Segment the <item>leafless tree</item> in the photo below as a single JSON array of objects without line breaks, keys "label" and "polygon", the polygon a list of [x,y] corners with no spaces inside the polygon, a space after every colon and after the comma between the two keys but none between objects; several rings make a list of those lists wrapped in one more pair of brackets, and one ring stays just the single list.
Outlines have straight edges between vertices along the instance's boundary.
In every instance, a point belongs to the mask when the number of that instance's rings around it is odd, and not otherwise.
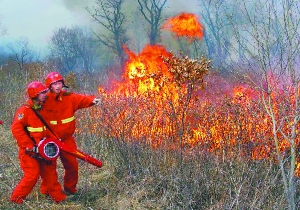
[{"label": "leafless tree", "polygon": [[[213,0],[207,1],[203,0],[199,0],[199,4],[201,11],[201,18],[205,26],[205,35],[204,42],[206,46],[207,56],[212,59],[215,67],[225,70],[226,68],[225,64],[229,61],[229,54],[231,43],[233,37],[233,33],[231,31],[231,26],[229,23],[231,17],[227,15],[228,11],[233,11],[233,9],[228,2],[221,0]],[[237,11],[235,11],[235,17],[239,15]]]},{"label": "leafless tree", "polygon": [[9,56],[12,61],[18,64],[18,65],[21,71],[22,70],[24,69],[24,64],[31,62],[34,56],[34,53],[32,49],[30,48],[28,39],[26,38],[20,38],[17,42],[13,44],[9,44],[8,47],[10,56]]},{"label": "leafless tree", "polygon": [[99,54],[97,51],[97,46],[93,37],[93,34],[86,30],[77,26],[70,28],[60,28],[54,32],[51,41],[51,47],[52,55],[57,58],[60,64],[61,71],[66,72],[72,70],[83,69],[86,73],[91,71],[96,59]]},{"label": "leafless tree", "polygon": [[146,29],[149,39],[150,45],[154,45],[155,44],[159,41],[160,37],[160,27],[162,23],[163,19],[162,12],[164,8],[167,1],[168,0],[138,0],[139,5],[139,9],[145,19],[149,24],[150,29]]},{"label": "leafless tree", "polygon": [[64,27],[65,28],[60,28],[54,32],[54,34],[51,39],[51,51],[54,57],[58,58],[61,67],[60,71],[65,72],[69,72],[67,71],[73,70],[74,66],[75,66],[79,56],[78,48],[76,48],[77,42],[78,41],[77,36],[77,31],[73,29],[71,29]]},{"label": "leafless tree", "polygon": [[[0,16],[0,36],[2,36],[6,34],[6,29],[3,25],[1,21],[1,14]],[[0,43],[0,53],[3,47]]]},{"label": "leafless tree", "polygon": [[[269,116],[272,123],[273,139],[276,149],[277,158],[280,168],[286,196],[289,207],[292,210],[296,209],[296,198],[295,179],[294,175],[297,155],[296,151],[298,146],[296,141],[299,137],[300,107],[299,87],[300,77],[299,67],[300,43],[300,22],[299,1],[293,0],[278,1],[274,0],[267,1],[261,0],[251,2],[242,0],[235,4],[236,10],[242,12],[245,23],[239,25],[237,21],[232,21],[232,28],[235,34],[236,40],[239,45],[245,53],[245,57],[244,61],[252,75],[256,73],[256,78],[260,76],[260,80],[254,80],[253,77],[248,77],[245,72],[241,72],[244,76],[252,82],[255,87],[261,89],[261,96],[265,110]],[[284,155],[280,149],[280,144],[284,140],[289,142],[289,149]]]},{"label": "leafless tree", "polygon": [[95,33],[97,37],[99,42],[106,46],[115,53],[118,57],[120,61],[121,67],[123,67],[124,62],[126,58],[123,46],[128,42],[128,38],[126,34],[125,21],[125,16],[122,11],[122,7],[124,0],[97,0],[97,7],[87,8],[86,9],[89,13],[93,19],[108,31],[108,34],[103,34],[105,33],[99,34]]},{"label": "leafless tree", "polygon": [[[79,60],[80,62],[81,60],[83,69],[88,73],[92,70],[96,60],[99,56],[99,54],[97,51],[98,48],[96,44],[96,40],[93,38],[93,34],[88,31],[82,30],[84,29],[77,28],[77,42],[75,43],[75,47],[77,50],[79,56]],[[80,64],[79,68],[81,66]]]},{"label": "leafless tree", "polygon": [[0,36],[5,35],[7,33],[7,29],[3,26],[1,19],[2,19],[1,14],[0,17]]}]

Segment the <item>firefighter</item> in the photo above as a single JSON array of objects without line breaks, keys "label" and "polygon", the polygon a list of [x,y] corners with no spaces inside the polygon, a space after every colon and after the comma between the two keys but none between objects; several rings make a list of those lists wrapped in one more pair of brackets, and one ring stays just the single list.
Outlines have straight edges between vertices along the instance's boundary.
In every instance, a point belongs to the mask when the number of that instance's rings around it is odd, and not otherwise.
[{"label": "firefighter", "polygon": [[[68,92],[62,88],[67,87],[65,84],[65,81],[61,74],[57,72],[52,72],[47,75],[45,80],[45,84],[50,90],[48,94],[48,98],[43,107],[48,114],[49,119],[48,123],[50,127],[65,145],[71,149],[78,149],[73,135],[75,131],[76,123],[74,113],[79,109],[86,108],[96,104],[100,104],[100,99],[93,96],[90,96]],[[68,195],[75,194],[77,191],[76,187],[78,180],[78,163],[76,157],[61,150],[60,154],[60,158],[65,170],[64,177],[64,192]]]},{"label": "firefighter", "polygon": [[54,161],[49,162],[40,158],[37,153],[37,146],[41,139],[48,136],[46,128],[42,122],[35,113],[34,110],[42,114],[42,103],[46,100],[48,90],[41,82],[35,81],[29,84],[27,88],[27,93],[30,99],[16,111],[11,128],[13,136],[16,140],[19,147],[19,156],[21,169],[23,170],[23,176],[19,183],[14,189],[10,199],[14,203],[21,204],[27,196],[32,190],[36,184],[41,175],[43,188],[41,187],[45,194],[48,194],[54,202],[58,203],[66,199],[66,195],[62,192],[62,188],[58,180],[58,176],[56,170],[56,162]]}]

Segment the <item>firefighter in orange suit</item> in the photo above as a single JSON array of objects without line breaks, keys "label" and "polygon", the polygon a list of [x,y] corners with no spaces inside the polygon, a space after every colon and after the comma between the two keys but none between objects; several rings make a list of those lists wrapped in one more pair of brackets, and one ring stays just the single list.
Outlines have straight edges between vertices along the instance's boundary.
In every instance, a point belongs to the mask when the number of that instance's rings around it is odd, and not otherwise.
[{"label": "firefighter in orange suit", "polygon": [[[75,129],[76,124],[74,115],[77,110],[80,109],[89,107],[95,104],[99,104],[101,100],[94,97],[95,96],[90,96],[72,93],[63,90],[63,87],[67,87],[63,78],[60,73],[56,72],[50,72],[46,77],[45,84],[50,90],[48,97],[43,107],[47,113],[49,119],[48,123],[50,127],[65,145],[73,149],[77,148],[75,140],[73,136]],[[76,157],[61,150],[60,154],[60,158],[65,170],[64,179],[64,190],[67,195],[71,194],[75,194],[77,190],[76,187],[78,180],[78,163]]]},{"label": "firefighter in orange suit", "polygon": [[41,175],[42,181],[42,185],[41,189],[44,193],[49,195],[54,202],[60,202],[66,199],[66,195],[62,192],[62,188],[58,180],[56,169],[56,161],[46,162],[45,160],[38,158],[37,151],[37,146],[41,139],[48,136],[48,132],[44,125],[34,112],[33,109],[42,114],[43,110],[41,105],[47,97],[47,93],[49,89],[44,86],[41,82],[34,81],[29,84],[27,88],[27,93],[30,99],[16,111],[11,129],[13,135],[16,140],[19,147],[19,153],[20,165],[23,171],[23,177],[12,193],[10,201],[19,204],[23,202],[26,197],[32,190],[36,184]]}]

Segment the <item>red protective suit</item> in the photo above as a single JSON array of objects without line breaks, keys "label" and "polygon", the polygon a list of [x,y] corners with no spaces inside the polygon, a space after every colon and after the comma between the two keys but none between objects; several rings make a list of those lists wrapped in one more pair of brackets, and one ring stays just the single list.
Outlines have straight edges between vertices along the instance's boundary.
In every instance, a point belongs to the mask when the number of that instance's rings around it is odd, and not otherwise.
[{"label": "red protective suit", "polygon": [[[43,137],[49,137],[53,136],[49,134],[44,125],[36,115],[32,109],[34,106],[31,100],[26,103],[27,104],[20,107],[15,114],[11,129],[13,135],[16,140],[19,147],[19,153],[20,165],[23,171],[23,177],[19,183],[15,188],[13,192],[10,201],[17,203],[22,203],[24,198],[30,193],[36,184],[40,175],[42,179],[41,188],[41,192],[45,194],[49,194],[53,201],[58,202],[65,200],[66,196],[62,191],[61,185],[58,181],[58,176],[56,170],[56,161],[52,161],[51,164],[48,163],[44,160],[34,158],[24,151],[27,148],[31,149],[36,146]],[[42,116],[43,110],[39,110],[39,111]]]},{"label": "red protective suit", "polygon": [[[47,123],[55,133],[61,140],[66,145],[71,148],[77,149],[76,143],[74,139],[73,135],[75,131],[76,123],[74,113],[79,109],[86,108],[92,106],[93,102],[94,96],[89,96],[66,92],[67,91],[62,91],[59,95],[49,92],[48,95],[48,99],[44,102],[43,108],[47,113],[48,119]],[[65,192],[74,194],[76,191],[76,187],[78,180],[78,163],[76,157],[61,150],[60,157],[65,170],[64,181],[64,188]]]}]

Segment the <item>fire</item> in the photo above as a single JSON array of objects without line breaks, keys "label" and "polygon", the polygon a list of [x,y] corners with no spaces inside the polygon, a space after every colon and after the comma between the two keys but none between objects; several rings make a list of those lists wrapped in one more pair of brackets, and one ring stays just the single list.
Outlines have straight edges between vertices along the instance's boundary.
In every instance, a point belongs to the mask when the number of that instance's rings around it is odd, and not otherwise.
[{"label": "fire", "polygon": [[[272,123],[271,119],[263,110],[264,105],[259,99],[258,92],[254,89],[245,85],[232,85],[230,93],[223,92],[224,96],[217,101],[209,100],[202,100],[201,92],[198,92],[191,98],[187,108],[188,112],[184,113],[182,108],[185,104],[185,96],[187,93],[187,86],[183,85],[188,81],[184,76],[184,69],[171,65],[166,63],[169,68],[167,74],[174,79],[183,75],[179,79],[180,83],[176,86],[172,80],[165,80],[165,85],[161,85],[155,77],[151,77],[149,72],[158,74],[159,69],[155,72],[155,68],[151,69],[145,68],[143,76],[137,76],[132,69],[127,68],[124,75],[129,81],[129,83],[136,85],[136,91],[134,96],[132,91],[129,95],[120,96],[118,91],[104,95],[103,105],[105,112],[99,112],[99,109],[95,109],[95,114],[91,115],[97,117],[97,125],[93,126],[94,132],[100,134],[104,133],[115,138],[127,141],[142,141],[154,148],[158,148],[175,149],[180,147],[187,148],[195,148],[218,155],[229,158],[237,155],[254,160],[269,159],[273,160],[276,159],[275,152],[276,148],[273,139]],[[282,135],[278,132],[279,148],[280,152],[285,155],[291,145],[289,141]],[[146,63],[141,55],[135,55],[132,60],[128,60],[128,66],[136,61],[142,61],[145,67],[152,66],[157,66],[148,61]],[[123,83],[119,83],[119,87],[121,87],[129,93],[132,90],[130,85]],[[290,121],[280,127],[284,133],[290,129]],[[297,162],[295,175],[300,176],[300,162]],[[168,58],[178,64],[180,59],[176,60],[172,56]],[[185,130],[180,130],[180,123],[184,122]],[[150,89],[153,90],[153,94],[146,94]],[[190,61],[178,66],[186,66],[186,63],[194,62]],[[296,144],[298,144],[300,137],[297,137]],[[162,67],[165,63],[158,62]],[[182,135],[182,141],[180,141],[180,135]],[[99,91],[104,91],[100,87]],[[191,69],[187,72],[193,72]],[[129,75],[128,72],[134,72]],[[217,90],[211,90],[213,93]],[[175,95],[175,99],[171,100]],[[277,103],[281,104],[279,100]]]},{"label": "fire", "polygon": [[174,17],[167,20],[162,27],[162,28],[173,32],[176,36],[181,37],[179,36],[184,36],[188,37],[190,41],[197,39],[201,40],[203,38],[204,34],[204,29],[202,25],[198,20],[199,19],[196,15],[189,13],[182,13],[179,15]]},{"label": "fire", "polygon": [[139,55],[137,55],[130,51],[129,49],[125,48],[126,53],[127,53],[129,58],[127,63],[126,64],[125,73],[124,75],[127,79],[132,80],[137,79],[139,80],[151,76],[163,74],[167,76],[171,76],[168,72],[167,66],[165,65],[163,61],[163,57],[170,57],[171,55],[163,46],[157,45],[147,45]]},{"label": "fire", "polygon": [[125,71],[123,76],[127,83],[133,84],[136,88],[137,93],[144,93],[148,91],[159,91],[161,87],[160,81],[158,80],[162,77],[166,77],[170,78],[171,74],[168,71],[168,67],[163,61],[164,58],[171,57],[171,55],[163,46],[157,45],[147,45],[139,55],[135,54],[125,47],[124,48],[129,58],[126,64]]},{"label": "fire", "polygon": [[243,86],[241,85],[236,87],[232,90],[233,94],[233,98],[232,102],[235,104],[249,105],[251,104],[251,100],[255,100],[253,99],[257,98],[258,93],[254,90],[246,86]]},{"label": "fire", "polygon": [[[276,159],[275,155],[276,147],[273,140],[272,119],[266,114],[264,104],[260,98],[264,91],[260,92],[246,85],[232,84],[225,87],[220,78],[213,81],[215,86],[207,86],[211,94],[210,99],[202,90],[205,84],[204,79],[210,69],[210,61],[204,58],[197,60],[191,59],[186,56],[180,57],[166,51],[165,47],[158,45],[147,45],[140,54],[136,54],[125,47],[128,58],[123,75],[124,82],[115,82],[113,91],[106,93],[103,88],[98,87],[103,97],[101,109],[95,109],[93,114],[88,116],[97,117],[97,124],[92,126],[94,134],[104,135],[125,141],[141,141],[149,145],[153,148],[162,148],[171,149],[184,148],[191,149],[198,148],[202,151],[213,153],[222,157],[233,157],[237,155],[254,160],[267,159]],[[196,25],[193,18],[183,18],[190,14],[183,14],[167,22],[178,36],[182,35],[192,37],[203,38],[202,26],[195,31],[178,27],[177,21],[185,26],[188,24]],[[284,157],[291,144],[283,133],[288,133],[293,123],[292,119],[286,119],[281,125],[281,135],[278,131],[279,150]],[[276,118],[280,114],[279,110],[291,101],[295,101],[295,94],[289,97],[284,97],[285,91],[278,91],[278,95],[271,93]],[[300,163],[296,162],[296,174],[300,175]],[[285,115],[293,114],[291,109],[285,109]],[[298,145],[300,137],[296,137],[296,144]],[[217,93],[223,97],[216,97]]]}]

